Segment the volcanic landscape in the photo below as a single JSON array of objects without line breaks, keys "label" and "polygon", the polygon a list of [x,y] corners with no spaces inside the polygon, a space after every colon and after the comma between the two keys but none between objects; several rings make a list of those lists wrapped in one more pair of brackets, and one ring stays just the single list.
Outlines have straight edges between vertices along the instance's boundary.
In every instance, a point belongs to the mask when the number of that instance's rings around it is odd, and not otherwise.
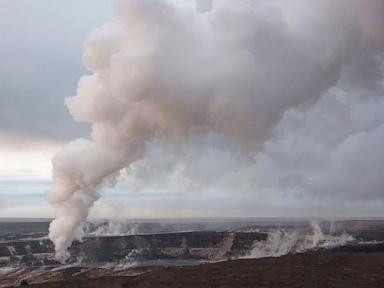
[{"label": "volcanic landscape", "polygon": [[0,287],[17,287],[22,284],[28,284],[34,287],[382,287],[384,282],[382,258],[384,254],[384,221],[379,219],[327,221],[323,220],[310,221],[299,219],[237,219],[233,220],[202,219],[204,220],[166,221],[125,221],[119,220],[90,222],[84,227],[86,234],[81,241],[74,242],[69,251],[70,256],[64,264],[55,259],[53,243],[46,237],[47,221],[25,222],[7,220],[1,223],[0,261]]}]

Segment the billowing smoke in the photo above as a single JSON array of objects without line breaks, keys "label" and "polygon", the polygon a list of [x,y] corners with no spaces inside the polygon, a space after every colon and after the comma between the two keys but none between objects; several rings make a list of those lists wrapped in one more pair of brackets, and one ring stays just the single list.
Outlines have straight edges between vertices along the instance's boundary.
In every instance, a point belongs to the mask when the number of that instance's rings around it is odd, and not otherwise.
[{"label": "billowing smoke", "polygon": [[346,233],[345,232],[339,235],[324,234],[321,228],[317,222],[311,222],[312,229],[312,233],[295,231],[277,230],[268,232],[268,236],[266,240],[262,241],[255,241],[250,254],[245,256],[244,258],[278,257],[284,255],[295,253],[300,253],[312,250],[323,249],[328,249],[344,245],[350,242],[356,241],[354,237]]},{"label": "billowing smoke", "polygon": [[[383,196],[384,144],[384,102],[383,98],[384,42],[384,0],[291,0],[243,0],[201,1],[197,4],[198,12],[179,7],[162,0],[115,1],[115,19],[92,32],[84,44],[84,61],[91,74],[82,77],[75,96],[67,99],[66,103],[75,120],[91,123],[92,127],[91,140],[80,139],[72,142],[53,158],[54,187],[47,194],[48,201],[57,209],[57,217],[50,225],[49,237],[55,244],[57,256],[65,258],[66,250],[74,239],[81,235],[80,225],[85,221],[91,207],[98,198],[101,186],[123,171],[135,175],[135,166],[145,171],[158,169],[145,180],[149,183],[168,171],[178,171],[196,187],[209,186],[213,189],[243,190],[247,193],[291,193],[295,195],[311,194],[320,197],[336,194],[354,198],[365,193],[367,198],[377,199]],[[153,161],[154,151],[162,155]]]}]

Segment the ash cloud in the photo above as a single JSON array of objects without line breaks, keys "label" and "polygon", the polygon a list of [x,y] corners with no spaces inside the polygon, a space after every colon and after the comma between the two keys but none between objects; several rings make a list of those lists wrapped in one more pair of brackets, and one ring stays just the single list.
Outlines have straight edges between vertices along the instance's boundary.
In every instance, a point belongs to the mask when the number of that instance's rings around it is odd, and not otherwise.
[{"label": "ash cloud", "polygon": [[50,239],[54,241],[58,257],[65,257],[66,250],[74,238],[81,235],[80,226],[85,220],[103,185],[119,174],[136,184],[157,185],[179,183],[181,189],[231,190],[239,199],[268,197],[277,199],[285,193],[295,197],[382,200],[384,183],[380,174],[384,161],[380,146],[384,139],[383,79],[384,43],[381,14],[384,1],[303,1],[253,1],[247,0],[202,2],[204,14],[180,8],[164,1],[133,0],[115,2],[115,20],[93,31],[84,44],[84,61],[91,74],[82,77],[75,96],[67,99],[66,103],[75,120],[92,124],[91,140],[80,139],[71,143],[53,158],[55,186],[47,193],[48,200],[57,210],[57,217],[50,225]]}]

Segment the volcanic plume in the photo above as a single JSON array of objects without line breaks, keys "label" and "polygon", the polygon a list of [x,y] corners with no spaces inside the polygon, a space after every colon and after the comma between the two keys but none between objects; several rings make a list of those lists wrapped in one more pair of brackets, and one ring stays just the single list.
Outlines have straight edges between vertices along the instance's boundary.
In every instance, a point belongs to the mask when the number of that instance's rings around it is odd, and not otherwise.
[{"label": "volcanic plume", "polygon": [[[197,11],[180,7],[163,0],[115,0],[115,18],[91,33],[84,44],[84,62],[91,74],[81,77],[75,96],[67,98],[66,105],[75,120],[90,123],[92,127],[91,139],[77,139],[69,144],[53,158],[53,174],[55,185],[47,194],[48,201],[57,209],[57,215],[50,225],[49,237],[55,244],[57,256],[65,259],[67,249],[75,238],[81,235],[80,225],[86,221],[90,208],[99,197],[100,187],[106,179],[111,179],[133,163],[142,160],[149,167],[156,167],[161,174],[161,166],[150,161],[151,149],[159,148],[179,154],[175,161],[187,164],[202,155],[208,155],[214,176],[208,178],[185,169],[194,182],[215,187],[234,187],[232,183],[239,183],[249,193],[278,193],[309,194],[311,198],[334,194],[352,198],[383,199],[384,139],[384,89],[383,84],[384,56],[384,0],[291,0],[221,0],[199,4]],[[361,168],[368,175],[363,179],[358,177]]]}]

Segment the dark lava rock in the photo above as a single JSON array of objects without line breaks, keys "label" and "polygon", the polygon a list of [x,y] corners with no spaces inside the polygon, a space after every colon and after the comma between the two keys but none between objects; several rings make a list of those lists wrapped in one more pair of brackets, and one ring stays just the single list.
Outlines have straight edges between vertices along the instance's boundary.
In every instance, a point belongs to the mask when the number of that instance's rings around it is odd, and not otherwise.
[{"label": "dark lava rock", "polygon": [[[267,234],[258,232],[198,231],[192,232],[182,232],[151,234],[117,236],[95,237],[84,238],[81,242],[75,241],[69,249],[71,256],[67,263],[74,263],[81,259],[83,264],[114,262],[124,261],[131,257],[138,261],[165,259],[196,259],[217,260],[249,254],[252,249],[254,241],[261,241],[267,239]],[[33,267],[48,265],[59,265],[54,259],[54,248],[52,242],[47,239],[41,240],[32,240],[6,241],[0,243],[0,257],[8,257],[12,263],[24,266]]]},{"label": "dark lava rock", "polygon": [[31,285],[32,287],[47,288],[73,288],[77,287],[88,288],[138,288],[163,287],[173,288],[228,287],[288,288],[384,288],[384,257],[384,252],[377,253],[317,251],[280,257],[257,259],[247,259],[184,267],[177,267],[159,268],[141,275],[126,277],[100,277],[96,279],[82,278],[70,278],[66,281]]},{"label": "dark lava rock", "polygon": [[21,280],[20,285],[21,286],[28,286],[29,284],[27,280]]}]

